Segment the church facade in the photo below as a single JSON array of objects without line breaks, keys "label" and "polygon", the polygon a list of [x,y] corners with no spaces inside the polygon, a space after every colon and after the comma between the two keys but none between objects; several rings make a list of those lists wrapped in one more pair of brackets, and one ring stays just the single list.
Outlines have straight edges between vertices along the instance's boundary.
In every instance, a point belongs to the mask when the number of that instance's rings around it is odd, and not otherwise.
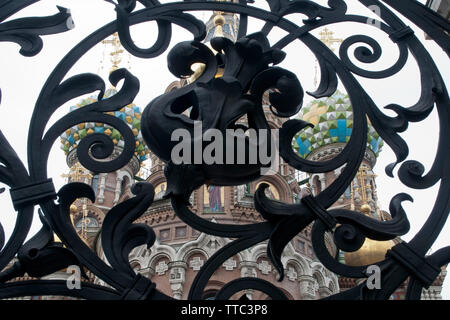
[{"label": "church facade", "polygon": [[[169,199],[164,198],[167,186],[164,170],[165,164],[148,150],[140,131],[141,110],[136,105],[131,104],[112,114],[126,122],[134,134],[136,146],[134,157],[127,165],[118,171],[96,175],[81,167],[77,158],[77,145],[85,136],[95,133],[101,133],[111,137],[115,147],[113,157],[119,155],[124,143],[119,131],[100,123],[83,123],[69,129],[61,137],[61,148],[65,152],[70,171],[67,175],[68,182],[83,182],[92,186],[96,196],[94,204],[86,199],[79,199],[71,205],[72,221],[81,238],[102,258],[106,260],[102,250],[100,234],[103,221],[109,210],[116,205],[132,197],[131,186],[138,181],[145,181],[154,185],[155,193],[154,202],[136,222],[146,224],[154,230],[157,238],[155,244],[149,248],[142,246],[135,248],[129,256],[130,263],[135,272],[152,280],[162,292],[176,299],[186,299],[193,281],[202,267],[215,253],[233,240],[201,233],[187,225],[176,216]],[[224,262],[209,280],[202,298],[213,299],[219,290],[228,282],[243,277],[254,277],[267,280],[282,290],[290,300],[312,300],[324,298],[355,286],[359,281],[338,276],[325,268],[315,256],[310,238],[311,226],[306,229],[293,238],[283,252],[282,261],[286,276],[281,282],[277,280],[277,273],[267,256],[267,243],[263,242],[241,252]],[[193,192],[190,198],[191,210],[204,219],[223,224],[249,224],[265,221],[254,207],[253,196],[260,183],[267,183],[266,197],[286,203],[298,203],[304,195],[317,195],[331,184],[341,172],[342,168],[326,173],[307,175],[298,172],[279,158],[276,174],[264,176],[258,180],[248,184],[237,186],[223,186],[205,185]],[[299,133],[292,142],[292,146],[300,156],[312,161],[322,161],[331,159],[341,152],[350,138],[353,124],[352,108],[348,95],[338,91],[330,97],[315,100],[303,107],[299,117],[303,120],[314,124],[314,128],[308,128]],[[358,174],[345,192],[331,208],[343,208],[357,211],[374,219],[385,221],[391,219],[390,214],[379,207],[377,193],[376,176],[373,171],[377,157],[384,143],[369,123],[366,153]],[[384,259],[386,251],[402,239],[381,242],[368,239],[359,251],[348,253],[338,252],[332,238],[327,234],[326,245],[331,255],[338,256],[341,262],[354,266],[369,265]],[[235,39],[239,21],[235,15],[216,11],[207,23],[208,31],[205,42],[219,36]],[[441,299],[440,293],[446,273],[445,268],[431,287],[423,291],[422,299]],[[273,115],[267,97],[263,100],[265,116],[271,128],[276,129],[282,126],[283,120]],[[192,77],[171,83],[166,91],[174,90],[194,81],[202,73],[202,66],[198,64]],[[231,298],[238,299],[244,295],[249,299],[267,299],[263,293],[245,289]],[[406,290],[406,283],[390,298],[403,300]],[[71,111],[93,102],[97,99],[91,96],[73,107]],[[144,162],[151,159],[149,174],[142,176]],[[64,279],[68,273],[60,272],[47,277],[49,279]],[[91,275],[90,282],[104,284],[101,280]],[[112,87],[106,94],[106,98],[116,93]]]}]

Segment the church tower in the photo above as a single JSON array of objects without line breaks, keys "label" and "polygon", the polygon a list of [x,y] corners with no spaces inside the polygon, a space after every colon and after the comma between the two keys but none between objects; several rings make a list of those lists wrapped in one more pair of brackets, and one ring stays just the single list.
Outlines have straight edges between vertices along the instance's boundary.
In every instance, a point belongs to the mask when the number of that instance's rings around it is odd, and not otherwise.
[{"label": "church tower", "polygon": [[[313,128],[304,128],[294,139],[292,145],[300,157],[313,161],[327,161],[338,155],[345,147],[351,136],[353,125],[353,109],[348,95],[338,90],[330,97],[313,100],[306,106],[301,109],[299,118],[314,125]],[[344,193],[329,209],[346,209],[358,212],[379,221],[391,220],[391,215],[379,207],[378,194],[376,179],[376,175],[373,170],[378,156],[382,150],[384,142],[372,126],[368,118],[368,132],[366,148],[363,160],[355,177]],[[353,266],[362,266],[374,264],[385,259],[386,252],[396,244],[403,241],[399,238],[387,241],[377,241],[367,238],[361,248],[354,252],[339,252],[340,262]],[[320,173],[309,175],[309,186],[303,190],[315,196],[332,184],[345,168],[341,167],[330,172]],[[429,289],[423,289],[422,299],[440,299],[440,292],[445,274],[445,269]],[[341,43],[340,39],[334,38],[334,33],[326,28],[320,32],[321,40],[334,51],[333,45]],[[342,291],[352,288],[358,284],[360,280],[352,278],[339,277],[339,286]],[[406,292],[407,283],[403,283],[391,297],[391,299],[404,299]]]},{"label": "church tower", "polygon": [[[149,150],[142,137],[140,130],[140,124],[141,112],[139,107],[132,103],[114,112],[106,112],[125,122],[134,134],[136,147],[131,161],[122,168],[114,172],[96,174],[82,167],[77,157],[77,147],[81,139],[89,135],[96,133],[104,134],[110,138],[114,145],[114,152],[107,160],[114,159],[123,151],[124,141],[120,132],[111,126],[103,123],[88,122],[79,124],[67,130],[61,136],[61,149],[65,152],[67,165],[70,169],[68,174],[62,176],[67,178],[67,182],[82,182],[90,185],[94,189],[96,199],[94,204],[88,199],[80,199],[71,204],[71,213],[74,225],[82,238],[90,244],[101,227],[105,214],[115,205],[132,196],[130,188],[135,181],[135,176],[139,174],[141,167],[148,156]],[[109,55],[111,64],[110,73],[118,69],[122,60],[121,56],[123,52],[117,33],[102,42]],[[70,108],[70,112],[97,101],[97,96],[88,96]],[[117,89],[111,86],[105,93],[103,99],[107,99],[117,93]]]},{"label": "church tower", "polygon": [[[332,96],[318,99],[312,101],[301,109],[299,119],[314,124],[313,128],[309,127],[302,130],[294,139],[292,145],[300,157],[313,161],[328,161],[342,152],[350,138],[353,127],[353,111],[349,96],[345,93],[337,90]],[[379,221],[391,220],[390,214],[380,209],[377,194],[376,176],[373,171],[378,156],[382,149],[384,143],[368,120],[368,134],[366,148],[362,163],[355,177],[344,193],[330,208],[335,209],[346,209],[359,212]],[[340,252],[340,262],[353,266],[361,266],[373,264],[384,259],[386,252],[399,240],[391,241],[376,241],[367,238],[362,247],[354,252]],[[341,167],[330,172],[310,174],[307,191],[315,196],[330,186],[341,173],[345,167]],[[336,45],[340,44],[342,40],[334,37],[334,33],[326,28],[320,32],[320,38],[333,52]],[[340,278],[341,291],[356,286],[356,279]],[[315,82],[317,81],[317,72]]]},{"label": "church tower", "polygon": [[[331,159],[341,152],[350,138],[353,126],[353,111],[347,94],[338,91],[330,97],[314,100],[301,110],[300,119],[314,124],[314,128],[309,127],[303,130],[294,138],[293,145],[299,156],[312,161],[326,161]],[[366,149],[362,163],[353,181],[337,202],[332,205],[330,209],[346,209],[358,212],[380,221],[391,220],[390,214],[380,208],[378,200],[378,193],[376,181],[376,175],[373,171],[377,158],[383,147],[383,142],[368,120],[368,133]],[[351,266],[362,266],[374,264],[385,259],[386,252],[396,244],[403,241],[399,238],[387,241],[378,241],[367,238],[360,249],[354,252],[340,252],[339,258],[341,262]],[[344,168],[339,168],[331,172],[312,174],[309,178],[310,192],[315,196],[332,184]],[[445,269],[429,289],[423,289],[422,298],[428,300],[441,299],[440,293],[446,272]],[[352,288],[358,284],[360,280],[352,278],[339,277],[339,286],[342,291]],[[407,283],[403,283],[391,297],[391,299],[404,300],[406,293]]]},{"label": "church tower", "polygon": [[[157,239],[154,245],[148,250],[144,246],[134,249],[130,256],[130,261],[135,271],[151,279],[166,294],[178,299],[186,299],[193,280],[206,261],[216,252],[233,240],[208,235],[191,228],[178,218],[172,208],[170,199],[163,199],[167,186],[164,171],[165,163],[150,152],[151,166],[150,175],[147,179],[155,188],[155,200],[145,214],[139,218],[137,222],[148,224],[155,231]],[[277,273],[267,256],[267,243],[261,243],[230,258],[215,272],[205,288],[204,299],[213,299],[215,295],[224,285],[232,280],[243,277],[256,277],[269,281],[282,290],[292,299],[317,299],[339,292],[338,278],[323,267],[314,255],[310,238],[310,228],[307,228],[293,239],[285,249],[282,256],[285,266],[285,279],[281,282],[277,282]],[[277,174],[264,176],[256,181],[241,186],[224,186],[204,185],[193,192],[190,198],[190,210],[206,220],[224,224],[248,224],[265,221],[254,207],[254,194],[261,182],[270,185],[266,190],[266,196],[272,199],[288,203],[294,203],[300,201],[299,173],[278,158]],[[225,37],[236,42],[239,25],[239,20],[236,14],[215,11],[206,23],[207,33],[204,42],[207,46],[213,37]],[[194,73],[191,77],[172,82],[165,91],[168,92],[192,83],[202,74],[205,66],[199,63],[192,66]],[[269,91],[263,96],[263,108],[269,126],[273,129],[279,129],[285,120],[275,116],[270,110]],[[264,293],[247,290],[243,293],[250,299],[265,299]],[[333,250],[332,239],[327,239],[327,245]],[[247,120],[245,116],[237,121],[246,124]],[[215,77],[222,77],[220,67]]]}]

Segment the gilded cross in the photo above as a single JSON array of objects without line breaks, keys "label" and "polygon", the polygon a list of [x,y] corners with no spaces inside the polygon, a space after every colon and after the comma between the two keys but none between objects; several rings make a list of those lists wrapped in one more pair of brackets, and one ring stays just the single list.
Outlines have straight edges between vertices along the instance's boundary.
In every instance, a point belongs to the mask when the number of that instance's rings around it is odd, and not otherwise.
[{"label": "gilded cross", "polygon": [[[341,44],[344,40],[340,38],[333,38],[334,32],[328,29],[329,28],[324,28],[323,30],[319,32],[320,38],[320,39],[330,50],[334,52],[333,44]],[[317,62],[315,65],[315,72],[314,85],[317,85],[317,81],[318,73]]]},{"label": "gilded cross", "polygon": [[327,45],[333,52],[334,50],[333,45],[337,43],[339,43],[339,44],[343,42],[343,39],[333,37],[334,34],[335,33],[327,28],[324,28],[320,33],[319,31],[320,39],[325,45]]},{"label": "gilded cross", "polygon": [[359,192],[361,198],[362,206],[361,204],[361,209],[364,213],[368,214],[371,210],[369,204],[368,206],[368,202],[367,191],[371,191],[371,187],[369,183],[367,183],[367,179],[371,179],[376,177],[376,175],[368,172],[367,168],[361,166],[358,171],[357,175],[356,176],[359,186],[353,189],[358,192]]},{"label": "gilded cross", "polygon": [[78,162],[73,166],[71,167],[69,173],[67,174],[62,174],[61,177],[67,178],[71,182],[79,182],[86,178],[90,179],[93,177],[92,174],[88,173],[86,169]]},{"label": "gilded cross", "polygon": [[[68,178],[68,182],[84,182],[83,180],[87,179],[91,179],[93,176],[77,161],[70,169],[69,174],[62,174],[61,177]],[[86,240],[87,238],[87,218],[88,214],[86,198],[82,198],[82,214],[81,235],[81,239]],[[71,220],[73,218],[72,212],[71,214]]]},{"label": "gilded cross", "polygon": [[118,32],[114,33],[110,39],[106,39],[102,41],[102,44],[107,45],[111,45],[113,48],[109,55],[111,56],[110,62],[111,60],[112,66],[110,72],[110,73],[118,69],[118,67],[122,60],[121,56],[124,51],[122,48],[121,43],[119,39]]}]

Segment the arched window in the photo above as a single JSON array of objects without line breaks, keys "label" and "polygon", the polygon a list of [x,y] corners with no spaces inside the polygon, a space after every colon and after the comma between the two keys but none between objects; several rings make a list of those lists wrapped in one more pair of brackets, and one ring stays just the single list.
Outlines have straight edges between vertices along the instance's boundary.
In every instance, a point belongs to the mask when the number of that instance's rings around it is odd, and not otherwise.
[{"label": "arched window", "polygon": [[141,270],[141,264],[140,266],[139,262],[135,261],[131,263],[131,267],[136,274],[137,272],[138,274],[139,270]]},{"label": "arched window", "polygon": [[333,293],[337,292],[336,291],[336,287],[335,284],[331,281],[329,287],[330,291]]},{"label": "arched window", "polygon": [[119,193],[123,194],[125,192],[126,188],[128,185],[128,177],[126,176],[124,176],[121,183],[121,190],[120,188],[121,192]]},{"label": "arched window", "polygon": [[350,198],[351,196],[351,191],[350,186],[348,186],[344,194],[345,198]]},{"label": "arched window", "polygon": [[371,179],[370,182],[371,192],[371,196],[374,201],[378,200],[376,198],[376,187],[374,183],[374,180]]},{"label": "arched window", "polygon": [[314,286],[315,291],[316,293],[316,297],[320,297],[319,289],[320,287],[323,283],[324,282],[323,279],[322,275],[317,272],[314,272],[313,277],[315,281]]},{"label": "arched window", "polygon": [[215,298],[218,292],[217,290],[209,290],[205,292],[202,297],[202,300],[215,300]]},{"label": "arched window", "polygon": [[313,179],[313,186],[317,196],[317,194],[318,194],[322,191],[321,184],[320,180],[318,176],[315,176]]},{"label": "arched window", "polygon": [[99,177],[98,175],[94,175],[92,179],[92,184],[91,184],[93,191],[94,189],[95,196],[97,196],[98,190],[98,185]]},{"label": "arched window", "polygon": [[86,216],[88,217],[81,218],[76,222],[75,227],[78,228],[82,228],[82,227],[84,223],[87,229],[92,228],[98,228],[99,226],[99,224],[95,217],[90,216]]}]

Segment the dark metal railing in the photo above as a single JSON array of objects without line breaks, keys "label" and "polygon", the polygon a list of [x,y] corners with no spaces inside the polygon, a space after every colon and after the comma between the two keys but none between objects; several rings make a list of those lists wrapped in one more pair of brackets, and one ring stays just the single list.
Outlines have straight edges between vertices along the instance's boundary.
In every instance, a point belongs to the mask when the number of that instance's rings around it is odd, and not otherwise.
[{"label": "dark metal railing", "polygon": [[[47,162],[52,144],[66,129],[83,122],[101,122],[113,126],[122,134],[125,143],[121,155],[110,161],[102,161],[114,151],[114,145],[105,135],[93,134],[82,139],[77,149],[78,159],[83,166],[95,173],[115,171],[128,163],[133,156],[135,141],[133,133],[124,122],[106,113],[117,110],[133,101],[139,90],[139,80],[126,69],[118,69],[111,74],[109,80],[114,86],[123,79],[123,85],[117,94],[69,113],[46,129],[50,118],[58,108],[71,99],[99,90],[101,98],[107,84],[96,74],[79,74],[65,79],[68,71],[83,55],[109,35],[117,31],[124,49],[137,57],[154,58],[165,52],[170,44],[173,23],[192,33],[194,40],[178,43],[168,54],[168,69],[177,77],[189,77],[191,63],[203,62],[206,69],[194,83],[158,96],[145,109],[142,120],[142,132],[153,153],[166,162],[167,195],[178,217],[194,229],[208,234],[235,239],[212,256],[198,273],[190,288],[189,299],[200,299],[210,277],[225,261],[243,250],[268,239],[268,256],[282,279],[284,275],[281,253],[290,240],[313,222],[311,239],[316,256],[325,267],[338,275],[355,278],[366,278],[366,266],[356,267],[342,264],[329,254],[324,242],[324,232],[332,232],[337,248],[346,251],[354,251],[361,247],[366,237],[377,240],[390,240],[409,231],[409,221],[400,203],[413,198],[403,193],[393,196],[390,206],[392,220],[380,222],[350,210],[328,209],[344,192],[355,176],[364,156],[367,137],[367,116],[377,132],[396,154],[397,160],[385,169],[392,178],[397,165],[399,179],[407,187],[423,189],[439,184],[436,202],[422,229],[409,241],[395,245],[377,265],[381,271],[381,289],[369,290],[364,282],[352,289],[329,297],[329,299],[388,299],[395,290],[409,278],[407,299],[419,299],[422,288],[431,285],[443,266],[450,261],[450,246],[426,255],[444,226],[450,209],[449,144],[450,106],[448,93],[439,71],[428,52],[413,32],[397,14],[402,15],[420,28],[449,55],[449,22],[415,0],[359,0],[366,7],[377,6],[379,16],[373,25],[386,34],[399,50],[398,60],[384,71],[370,71],[356,66],[348,56],[352,44],[365,44],[355,50],[355,59],[363,63],[375,63],[381,56],[381,45],[369,35],[356,34],[345,39],[337,56],[310,32],[329,24],[345,22],[366,23],[369,17],[347,13],[346,1],[330,0],[326,7],[311,1],[267,0],[270,11],[257,8],[243,0],[237,2],[185,1],[161,4],[156,0],[138,0],[145,8],[137,10],[135,0],[117,0],[114,4],[118,19],[97,30],[75,46],[55,68],[44,85],[36,102],[28,134],[28,167],[23,164],[6,138],[0,132],[0,181],[8,186],[17,216],[15,228],[7,242],[0,224],[0,298],[43,295],[56,295],[90,299],[169,299],[148,279],[134,273],[127,256],[135,246],[153,244],[156,235],[148,225],[132,223],[152,204],[154,193],[153,185],[141,181],[133,187],[134,197],[111,208],[102,225],[101,242],[109,265],[99,258],[79,237],[70,221],[69,206],[77,199],[84,197],[96,200],[91,186],[80,183],[70,183],[56,191],[47,172]],[[340,154],[327,162],[312,162],[299,157],[291,148],[292,137],[309,124],[299,120],[286,120],[280,131],[280,153],[285,162],[300,171],[312,173],[327,172],[346,165],[341,175],[319,195],[306,197],[298,204],[285,204],[266,198],[262,184],[254,195],[255,206],[266,222],[249,225],[227,225],[210,222],[194,214],[187,205],[190,194],[202,184],[237,185],[258,179],[262,165],[175,165],[170,160],[171,132],[180,128],[192,131],[189,120],[167,114],[173,103],[194,105],[204,128],[226,129],[243,115],[247,115],[250,128],[269,129],[261,106],[262,95],[268,88],[277,88],[270,96],[271,110],[277,116],[290,117],[298,113],[304,92],[295,74],[275,66],[284,59],[283,48],[298,40],[310,49],[319,62],[321,77],[317,90],[309,94],[317,98],[329,96],[336,91],[339,78],[348,93],[353,106],[354,124],[350,140]],[[70,13],[62,7],[57,15],[39,18],[34,17],[5,21],[9,17],[38,0],[0,0],[0,40],[16,42],[21,46],[20,55],[31,56],[38,54],[43,46],[41,35],[68,31],[71,20]],[[383,114],[355,76],[377,79],[390,77],[403,69],[409,56],[414,58],[419,68],[421,85],[421,98],[412,106],[388,105],[397,116],[391,117]],[[437,110],[440,128],[438,147],[433,164],[427,173],[418,161],[406,161],[409,147],[399,134],[408,128],[409,123],[423,121],[433,110]],[[200,42],[205,36],[205,25],[188,12],[201,10],[231,12],[240,15],[237,43],[217,37],[210,42],[216,53]],[[80,290],[70,290],[63,280],[8,281],[25,274],[39,278],[70,266],[78,265],[89,270],[110,287],[85,282]],[[286,298],[282,291],[269,282],[255,278],[242,278],[230,282],[217,294],[217,298],[226,298],[243,289],[261,290],[274,299]],[[157,21],[158,38],[151,47],[143,49],[135,44],[130,34],[130,26],[147,21]],[[36,236],[25,242],[32,220],[35,205],[40,207],[43,226]],[[248,17],[265,21],[260,33],[247,34]],[[288,34],[272,46],[266,38],[275,26]],[[288,14],[300,14],[307,17],[300,26],[287,19]],[[224,77],[214,78],[219,67],[224,69]],[[63,243],[53,242],[53,233],[57,234]],[[224,107],[228,111],[216,117]]]}]

